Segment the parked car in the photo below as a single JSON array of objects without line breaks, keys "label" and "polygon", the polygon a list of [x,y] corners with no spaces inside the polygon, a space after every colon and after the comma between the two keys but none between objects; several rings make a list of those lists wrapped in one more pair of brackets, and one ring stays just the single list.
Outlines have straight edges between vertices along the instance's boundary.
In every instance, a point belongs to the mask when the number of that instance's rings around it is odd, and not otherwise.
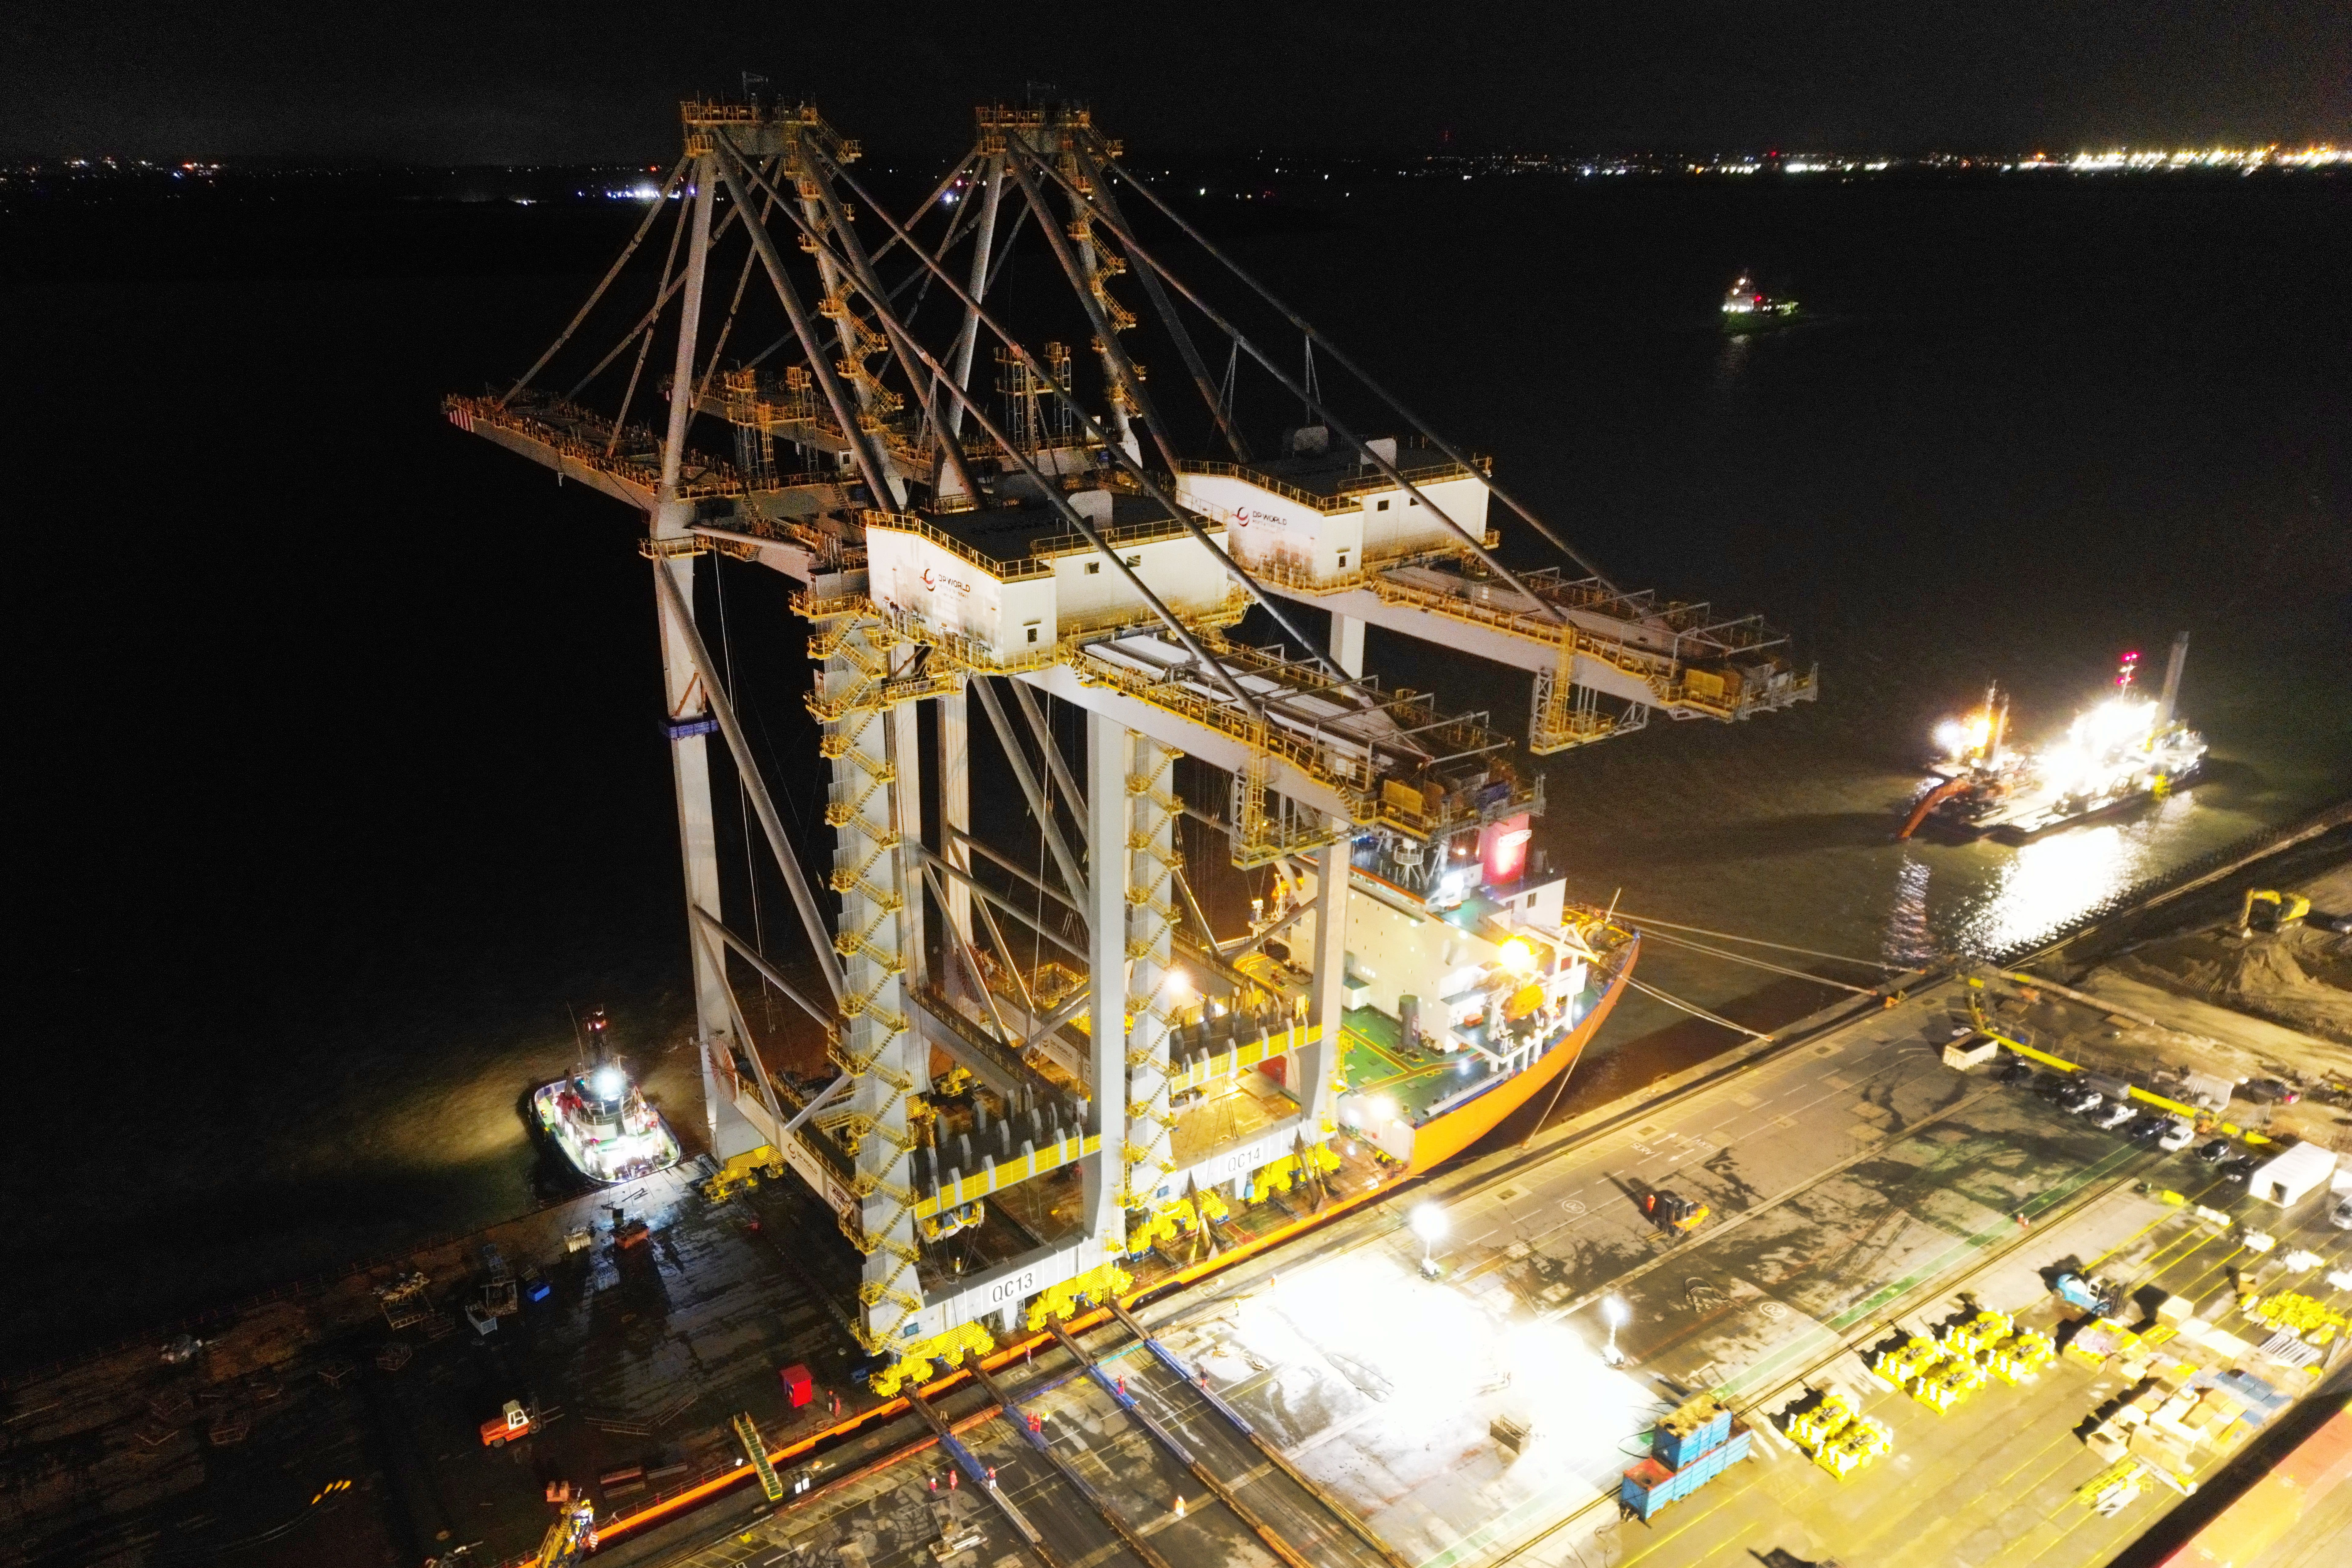
[{"label": "parked car", "polygon": [[2144,1114],[2135,1118],[2125,1131],[2126,1135],[2135,1142],[2148,1142],[2157,1139],[2171,1126],[2170,1119],[2158,1114]]},{"label": "parked car", "polygon": [[2208,1164],[2216,1164],[2230,1156],[2231,1145],[2227,1139],[2214,1139],[2196,1149],[2196,1158]]},{"label": "parked car", "polygon": [[2077,1089],[2058,1101],[2062,1109],[2074,1115],[2088,1115],[2105,1103],[2105,1097],[2093,1090]]},{"label": "parked car", "polygon": [[2009,1063],[1996,1075],[1999,1081],[2006,1085],[2017,1085],[2030,1081],[2034,1076],[2034,1068],[2023,1059],[2012,1058]]},{"label": "parked car", "polygon": [[2330,1214],[2330,1224],[2337,1229],[2352,1230],[2352,1196],[2348,1196],[2338,1203]]},{"label": "parked car", "polygon": [[2223,1180],[2232,1183],[2241,1184],[2246,1183],[2260,1164],[2260,1161],[2252,1155],[2244,1155],[2228,1161],[2219,1166],[2217,1173]]},{"label": "parked car", "polygon": [[2168,1121],[2166,1130],[2158,1141],[2158,1148],[2168,1152],[2179,1151],[2187,1147],[2194,1139],[2194,1126],[2189,1119],[2176,1117]]},{"label": "parked car", "polygon": [[2128,1101],[2115,1101],[2101,1109],[2087,1113],[2094,1123],[2104,1129],[2113,1130],[2134,1119],[2135,1113]]},{"label": "parked car", "polygon": [[2245,1098],[2256,1103],[2287,1105],[2296,1103],[2301,1097],[2298,1090],[2277,1078],[2252,1079],[2242,1086],[2241,1091]]},{"label": "parked car", "polygon": [[2033,1091],[2037,1096],[2054,1102],[2062,1099],[2074,1086],[2069,1076],[2062,1073],[2051,1072],[2043,1075],[2033,1086]]}]

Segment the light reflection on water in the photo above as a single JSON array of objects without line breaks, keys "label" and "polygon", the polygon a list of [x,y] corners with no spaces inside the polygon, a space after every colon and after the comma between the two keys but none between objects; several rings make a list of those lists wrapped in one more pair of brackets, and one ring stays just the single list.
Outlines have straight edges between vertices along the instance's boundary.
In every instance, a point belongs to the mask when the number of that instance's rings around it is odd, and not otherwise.
[{"label": "light reflection on water", "polygon": [[2051,935],[2066,923],[2095,910],[2177,858],[2160,852],[2193,806],[2186,794],[2171,796],[2129,824],[2095,823],[2062,829],[2018,847],[1990,885],[1963,914],[1953,934],[1955,945],[1970,952],[1996,952]]},{"label": "light reflection on water", "polygon": [[1937,961],[1937,950],[1929,926],[1927,891],[1930,869],[1914,854],[1906,852],[1897,871],[1895,888],[1886,914],[1881,945],[1884,961],[1905,967],[1927,967]]}]

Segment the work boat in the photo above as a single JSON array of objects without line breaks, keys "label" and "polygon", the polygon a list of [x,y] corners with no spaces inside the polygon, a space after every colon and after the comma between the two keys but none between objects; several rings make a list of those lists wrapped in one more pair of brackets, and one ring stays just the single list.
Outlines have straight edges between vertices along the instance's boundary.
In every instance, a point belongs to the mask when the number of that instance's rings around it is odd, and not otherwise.
[{"label": "work boat", "polygon": [[1729,289],[1721,306],[1723,324],[1727,332],[1742,333],[1776,327],[1793,319],[1798,309],[1796,300],[1772,299],[1759,289],[1748,274],[1742,273]]},{"label": "work boat", "polygon": [[1939,725],[1936,740],[1947,757],[1934,765],[1897,837],[1907,838],[1931,819],[1966,837],[1991,833],[2015,840],[2166,795],[2196,779],[2208,749],[2203,737],[2175,717],[2188,637],[2184,632],[2174,644],[2161,696],[2152,701],[2134,694],[2139,654],[2125,655],[2107,697],[2077,716],[2064,734],[2038,748],[2014,748],[2007,742],[2008,702],[1995,690],[1975,714]]},{"label": "work boat", "polygon": [[592,1181],[608,1185],[635,1180],[677,1163],[681,1148],[659,1114],[620,1065],[606,1059],[536,1089],[532,1102],[541,1125],[572,1165]]}]

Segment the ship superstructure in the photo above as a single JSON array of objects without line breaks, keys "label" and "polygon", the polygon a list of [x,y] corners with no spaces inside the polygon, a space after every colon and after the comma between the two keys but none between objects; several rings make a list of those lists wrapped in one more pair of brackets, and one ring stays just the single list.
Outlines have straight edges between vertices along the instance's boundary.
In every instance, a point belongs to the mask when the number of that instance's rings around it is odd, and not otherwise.
[{"label": "ship superstructure", "polygon": [[[1617,586],[1495,481],[1489,462],[1446,442],[1198,232],[1075,106],[983,108],[973,149],[914,204],[897,209],[860,175],[857,148],[805,105],[688,102],[685,153],[624,257],[539,364],[502,392],[447,399],[451,421],[637,509],[661,631],[710,1144],[729,1165],[790,1166],[828,1204],[865,1263],[858,1321],[889,1383],[1120,1284],[1125,1263],[1296,1181],[1316,1195],[1345,1156],[1425,1168],[1566,1071],[1627,978],[1636,936],[1526,868],[1543,780],[1491,720],[1367,670],[1368,625],[1533,676],[1525,752],[1544,755],[1670,718],[1738,721],[1813,697],[1815,681],[1762,621]],[[695,609],[697,579],[740,561],[784,574],[807,630],[831,864],[805,869]],[[744,794],[750,874],[782,884],[809,945],[796,960],[768,952],[722,910],[710,736]],[[1277,311],[1398,435],[1367,434],[1232,321],[1240,309]],[[1283,890],[1245,926],[1211,918],[1188,875],[1178,823],[1206,823],[1223,858]],[[617,416],[538,390],[538,376],[589,322],[619,324]],[[740,978],[794,1004],[825,1041],[829,1081],[772,1071],[736,987]],[[676,232],[651,310],[604,298],[665,215]],[[1239,417],[1233,368],[1247,363],[1297,414],[1271,441]],[[1502,511],[1569,564],[1532,570],[1500,557]],[[996,283],[1014,247],[1027,249],[1019,322]],[[1005,796],[975,811],[973,770],[984,763]],[[658,333],[671,345],[667,379],[639,374]],[[659,432],[629,422],[641,393],[663,414]],[[705,430],[731,438],[731,461],[693,447]],[[1170,263],[1179,254],[1217,279],[1218,295]],[[1067,286],[1044,304],[1035,273]]]}]

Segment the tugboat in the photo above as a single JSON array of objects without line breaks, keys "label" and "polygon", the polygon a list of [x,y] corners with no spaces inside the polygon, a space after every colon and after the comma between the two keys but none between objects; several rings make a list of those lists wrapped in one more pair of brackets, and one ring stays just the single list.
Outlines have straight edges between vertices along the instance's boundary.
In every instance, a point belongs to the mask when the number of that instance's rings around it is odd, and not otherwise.
[{"label": "tugboat", "polygon": [[637,1180],[677,1163],[682,1156],[679,1145],[657,1110],[646,1101],[640,1089],[605,1048],[606,1018],[602,1008],[589,1015],[584,1032],[596,1041],[593,1059],[585,1038],[580,1039],[580,1061],[572,1074],[538,1088],[531,1100],[541,1126],[576,1169],[590,1181],[607,1185]]},{"label": "tugboat", "polygon": [[1799,307],[1793,300],[1775,300],[1758,289],[1749,275],[1742,273],[1728,291],[1721,306],[1724,331],[1734,335],[1771,329],[1793,321]]},{"label": "tugboat", "polygon": [[1931,817],[1969,837],[1989,832],[2017,840],[2142,800],[2158,798],[2194,779],[2209,749],[2202,736],[2174,717],[2189,636],[2175,639],[2161,698],[2154,702],[2133,694],[2139,655],[2124,655],[2109,697],[2076,718],[2063,736],[2036,751],[2011,750],[2005,744],[2009,702],[1993,690],[1978,714],[1939,726],[1937,738],[1948,755],[1934,767],[1897,837],[1907,839]]}]

